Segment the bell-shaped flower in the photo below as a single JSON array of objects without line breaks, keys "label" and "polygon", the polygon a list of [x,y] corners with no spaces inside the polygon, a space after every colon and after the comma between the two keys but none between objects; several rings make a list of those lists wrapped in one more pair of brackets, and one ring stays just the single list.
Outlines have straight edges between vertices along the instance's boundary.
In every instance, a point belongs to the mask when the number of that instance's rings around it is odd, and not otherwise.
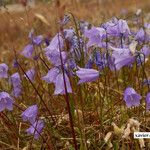
[{"label": "bell-shaped flower", "polygon": [[146,45],[144,45],[141,50],[140,52],[143,54],[144,54],[145,58],[148,58],[150,54],[150,47]]},{"label": "bell-shaped flower", "polygon": [[145,33],[144,29],[142,28],[136,33],[135,38],[135,40],[143,42],[144,41],[146,37],[144,36],[146,36]]},{"label": "bell-shaped flower", "polygon": [[119,19],[118,23],[118,27],[119,33],[123,34],[124,35],[130,35],[131,33],[128,25],[126,20],[120,19]]},{"label": "bell-shaped flower", "polygon": [[21,85],[21,79],[19,73],[18,72],[13,74],[12,74],[10,78],[10,80],[11,84],[15,87],[16,86]]},{"label": "bell-shaped flower", "polygon": [[29,35],[28,36],[31,41],[32,44],[39,45],[42,43],[43,37],[42,35],[35,36],[34,31],[34,29],[32,29],[29,33]]},{"label": "bell-shaped flower", "polygon": [[8,72],[7,74],[8,70],[8,66],[4,63],[0,64],[0,78],[7,78],[8,76]]},{"label": "bell-shaped flower", "polygon": [[64,46],[64,41],[61,34],[59,33],[57,33],[53,39],[51,41],[48,47],[44,48],[46,49],[44,50],[48,52],[49,50],[51,52],[56,51],[60,52],[59,51],[60,48],[62,50]]},{"label": "bell-shaped flower", "polygon": [[51,69],[50,69],[47,74],[46,76],[42,77],[42,80],[44,80],[48,83],[55,83],[57,75],[58,75],[60,71],[59,68],[55,67]]},{"label": "bell-shaped flower", "polygon": [[98,73],[100,72],[94,69],[78,68],[80,69],[76,71],[76,75],[80,78],[80,81],[77,83],[79,84],[87,82],[91,82],[97,80],[98,79],[100,74]]},{"label": "bell-shaped flower", "polygon": [[103,26],[103,28],[105,28],[107,32],[108,36],[112,36],[119,37],[123,36],[126,37],[131,34],[129,27],[126,20],[120,19],[119,20],[116,18],[111,19],[108,23],[107,21]]},{"label": "bell-shaped flower", "polygon": [[[70,82],[68,77],[66,73],[65,72],[63,77],[63,73],[59,73],[56,78],[56,80],[54,84],[55,84],[55,89],[54,93],[55,95],[62,94],[60,95],[66,94],[65,87],[66,84],[66,86],[67,93],[72,93],[72,90]],[[64,83],[65,81],[65,84]]]},{"label": "bell-shaped flower", "polygon": [[34,135],[34,138],[37,139],[38,139],[43,130],[44,126],[44,121],[43,120],[39,120],[37,121],[29,127],[26,131],[28,135]]},{"label": "bell-shaped flower", "polygon": [[24,57],[29,58],[31,58],[33,54],[34,50],[34,48],[32,44],[28,44],[23,50],[21,53]]},{"label": "bell-shaped flower", "polygon": [[15,97],[19,97],[21,93],[22,90],[20,89],[22,88],[21,81],[19,73],[14,73],[10,78],[10,83],[12,84],[13,88],[13,93]]},{"label": "bell-shaped flower", "polygon": [[12,109],[13,111],[13,104],[14,102],[10,95],[6,92],[0,92],[0,112],[6,109],[11,111]]},{"label": "bell-shaped flower", "polygon": [[93,27],[89,30],[87,30],[84,32],[84,36],[88,38],[87,48],[88,47],[90,47],[95,45],[99,47],[103,47],[103,39],[107,38],[106,37],[106,33],[105,29],[104,29],[100,27]]},{"label": "bell-shaped flower", "polygon": [[150,91],[148,94],[147,92],[146,99],[146,109],[147,111],[150,110]]},{"label": "bell-shaped flower", "polygon": [[138,94],[133,88],[129,87],[127,87],[124,92],[124,99],[126,103],[127,107],[138,106],[140,105],[140,101],[142,97],[140,97],[142,96]]},{"label": "bell-shaped flower", "polygon": [[134,55],[132,55],[131,50],[128,48],[115,48],[111,47],[113,51],[112,56],[114,59],[114,63],[117,70],[121,69],[123,66],[131,65],[134,61],[135,59]]},{"label": "bell-shaped flower", "polygon": [[38,112],[38,108],[37,105],[33,105],[29,107],[21,114],[21,116],[24,122],[25,121],[29,121],[32,125],[36,120]]},{"label": "bell-shaped flower", "polygon": [[[61,65],[60,52],[58,51],[53,50],[51,51],[46,51],[46,53],[45,53],[49,61],[55,66],[60,66]],[[63,64],[64,64],[67,58],[67,53],[64,51],[61,52],[61,53]]]}]

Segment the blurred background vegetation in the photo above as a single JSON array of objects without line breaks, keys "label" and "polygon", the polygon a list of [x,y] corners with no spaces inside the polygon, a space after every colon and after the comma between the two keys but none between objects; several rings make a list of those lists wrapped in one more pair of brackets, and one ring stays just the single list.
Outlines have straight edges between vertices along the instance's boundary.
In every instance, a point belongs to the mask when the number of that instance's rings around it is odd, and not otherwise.
[{"label": "blurred background vegetation", "polygon": [[[1,5],[6,4],[4,5],[8,4],[12,4],[17,3],[21,0],[0,0],[0,3]],[[26,0],[29,2],[33,2],[31,1],[38,2],[49,2],[53,0]]]}]

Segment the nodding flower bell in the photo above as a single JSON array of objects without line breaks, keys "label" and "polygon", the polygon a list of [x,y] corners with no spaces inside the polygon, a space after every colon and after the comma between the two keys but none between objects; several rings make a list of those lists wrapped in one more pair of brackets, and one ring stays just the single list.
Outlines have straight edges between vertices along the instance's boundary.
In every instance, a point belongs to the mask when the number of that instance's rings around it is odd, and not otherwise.
[{"label": "nodding flower bell", "polygon": [[94,69],[78,68],[80,69],[76,71],[76,75],[80,78],[80,81],[77,83],[79,84],[87,82],[91,82],[97,80],[98,79],[100,74],[98,73],[100,72]]},{"label": "nodding flower bell", "polygon": [[7,78],[8,76],[8,72],[7,74],[8,70],[8,66],[4,63],[0,64],[0,78]]},{"label": "nodding flower bell", "polygon": [[142,96],[138,94],[133,88],[129,87],[127,87],[124,92],[124,99],[126,103],[127,107],[138,106],[140,105],[140,101],[142,97],[140,97]]},{"label": "nodding flower bell", "polygon": [[37,139],[38,139],[44,127],[44,121],[43,120],[39,120],[37,121],[33,124],[26,130],[27,134],[29,134],[30,136],[30,134],[34,135],[34,138]]},{"label": "nodding flower bell", "polygon": [[0,92],[0,112],[6,109],[10,111],[13,110],[13,104],[14,102],[10,95],[6,92]]},{"label": "nodding flower bell", "polygon": [[38,108],[37,105],[33,105],[29,107],[21,114],[23,121],[29,121],[32,125],[36,120],[38,112]]}]

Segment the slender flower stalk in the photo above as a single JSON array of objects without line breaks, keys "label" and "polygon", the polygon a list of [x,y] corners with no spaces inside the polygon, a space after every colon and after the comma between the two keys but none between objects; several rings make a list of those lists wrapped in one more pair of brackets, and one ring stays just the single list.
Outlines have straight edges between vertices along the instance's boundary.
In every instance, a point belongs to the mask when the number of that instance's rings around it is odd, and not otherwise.
[{"label": "slender flower stalk", "polygon": [[[74,145],[75,150],[78,150],[77,144],[76,137],[75,133],[73,120],[70,107],[69,97],[68,93],[67,88],[65,77],[65,73],[64,68],[63,59],[61,51],[60,38],[58,35],[58,40],[59,50],[61,63],[61,67],[63,75],[64,84],[65,90],[65,98],[67,106],[67,108],[69,115],[70,125],[72,133],[72,134]],[[58,5],[60,4],[59,1],[60,0],[57,0],[56,3],[57,8],[58,6],[58,10],[60,6]],[[63,36],[63,29],[64,28],[60,27],[60,31],[62,34]],[[60,18],[61,20],[61,14],[58,14]]]}]

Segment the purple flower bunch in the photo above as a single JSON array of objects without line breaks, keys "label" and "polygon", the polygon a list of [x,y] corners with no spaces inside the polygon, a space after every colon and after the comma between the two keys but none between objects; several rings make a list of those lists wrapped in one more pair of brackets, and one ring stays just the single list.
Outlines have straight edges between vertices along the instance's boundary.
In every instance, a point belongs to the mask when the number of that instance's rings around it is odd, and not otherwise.
[{"label": "purple flower bunch", "polygon": [[21,53],[24,57],[29,58],[31,58],[32,57],[34,52],[35,46],[39,46],[42,42],[43,40],[43,36],[41,35],[35,36],[34,31],[32,28],[31,32],[30,32],[28,37],[30,41],[31,42],[27,45],[25,47]]},{"label": "purple flower bunch", "polygon": [[[124,99],[128,108],[135,106],[135,107],[140,105],[140,101],[142,98],[142,96],[137,93],[132,87],[127,87],[124,92]],[[147,92],[146,99],[146,109],[147,111],[150,110],[150,91],[148,94]]]},{"label": "purple flower bunch", "polygon": [[[107,22],[96,27],[88,23],[83,21],[79,22],[79,30],[77,33],[75,28],[61,29],[46,45],[41,45],[43,40],[43,35],[35,36],[34,30],[31,30],[28,37],[30,42],[24,49],[21,54],[27,58],[33,58],[34,63],[35,66],[25,71],[22,69],[24,73],[22,77],[18,72],[20,71],[18,66],[20,66],[16,60],[14,63],[14,65],[19,71],[15,73],[10,76],[10,81],[13,90],[12,94],[14,98],[18,98],[22,93],[22,85],[24,78],[30,81],[35,90],[36,86],[34,86],[35,82],[35,76],[37,73],[37,78],[39,77],[47,83],[50,84],[54,84],[54,95],[64,95],[68,93],[70,94],[73,93],[71,81],[79,80],[77,85],[96,81],[104,75],[108,75],[114,72],[117,78],[117,74],[119,77],[116,82],[119,82],[121,71],[120,70],[125,67],[131,69],[140,68],[144,69],[144,65],[148,60],[150,53],[150,49],[149,45],[150,39],[150,25],[146,24],[138,30],[132,30],[129,26],[127,21],[122,19],[113,18]],[[39,116],[40,116],[37,104],[33,104],[35,105],[30,106],[23,111],[21,115],[23,121],[29,123],[30,127],[26,131],[28,135],[33,135],[35,139],[39,138],[43,130],[45,123]],[[131,87],[126,87],[126,88],[123,94],[123,98],[128,108],[140,106],[142,97],[138,92]],[[6,110],[13,110],[13,106],[14,100],[8,93],[3,91],[4,92],[0,92],[0,112]],[[0,79],[9,77],[8,72],[8,66],[3,63],[0,66]],[[146,96],[146,111],[150,110],[150,90]],[[59,23],[64,27],[71,18],[66,15]],[[44,69],[40,66],[42,61],[46,63],[44,65],[48,67],[48,72],[42,76],[43,72]],[[107,82],[109,82],[107,78],[105,78],[105,88],[107,91]],[[146,79],[143,83],[149,85],[150,81]],[[144,78],[145,73],[144,71],[142,81]],[[40,47],[40,53],[37,53]],[[39,55],[33,55],[34,52]],[[37,95],[40,97],[40,91]],[[105,95],[109,94],[109,92],[106,92]],[[42,86],[43,90],[46,86]],[[39,84],[44,82],[42,80]],[[42,70],[36,70],[37,68]],[[38,64],[35,63],[35,59],[36,61]],[[110,83],[112,80],[110,78]],[[39,75],[38,71],[40,71]],[[141,75],[139,72],[139,76]],[[103,82],[103,78],[101,81]]]},{"label": "purple flower bunch", "polygon": [[13,88],[13,94],[15,97],[19,97],[21,94],[22,90],[21,79],[19,73],[13,73],[15,74],[11,75],[10,80],[11,83]]},{"label": "purple flower bunch", "polygon": [[10,111],[13,110],[13,105],[14,101],[12,97],[6,92],[0,92],[0,112],[6,109]]},{"label": "purple flower bunch", "polygon": [[32,135],[34,135],[34,138],[37,139],[38,139],[44,127],[44,121],[40,119],[38,119],[38,109],[37,105],[33,105],[29,107],[24,111],[22,112],[21,116],[24,122],[25,121],[29,121],[30,125],[31,124],[29,128],[26,130],[27,134]]}]

